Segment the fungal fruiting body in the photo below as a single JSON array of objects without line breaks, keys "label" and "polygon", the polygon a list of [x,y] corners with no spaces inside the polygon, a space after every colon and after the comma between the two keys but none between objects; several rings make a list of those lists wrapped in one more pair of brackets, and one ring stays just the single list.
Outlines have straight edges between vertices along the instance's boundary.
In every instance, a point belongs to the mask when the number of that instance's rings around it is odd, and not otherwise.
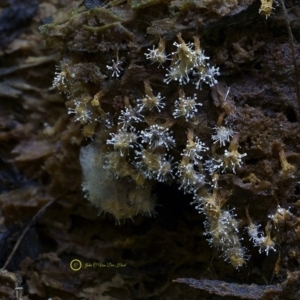
[{"label": "fungal fruiting body", "polygon": [[273,0],[261,0],[261,5],[259,11],[259,12],[261,15],[265,15],[267,19],[270,15],[271,15],[273,7]]},{"label": "fungal fruiting body", "polygon": [[151,185],[139,189],[134,182],[130,182],[126,179],[117,179],[109,168],[104,168],[105,163],[103,155],[99,150],[101,147],[95,142],[81,149],[80,157],[80,161],[83,173],[83,190],[90,202],[102,212],[107,213],[111,213],[116,219],[119,224],[122,219],[132,218],[137,214],[148,215],[150,216],[154,214],[155,203],[154,198],[151,194]]},{"label": "fungal fruiting body", "polygon": [[[204,99],[199,100],[198,90],[205,84],[211,87],[218,83],[216,77],[220,75],[219,68],[212,65],[201,47],[199,38],[194,36],[193,41],[185,41],[179,32],[176,40],[170,45],[175,51],[167,55],[166,40],[161,37],[157,46],[150,47],[142,57],[146,60],[145,67],[155,64],[168,71],[165,75],[161,72],[161,81],[144,78],[137,82],[134,92],[127,94],[126,81],[131,67],[126,68],[127,62],[119,60],[118,51],[115,59],[105,66],[106,75],[101,75],[100,68],[93,68],[100,74],[99,79],[108,78],[116,88],[107,97],[105,88],[93,94],[86,89],[82,96],[77,92],[82,83],[78,74],[74,73],[77,69],[68,68],[64,62],[62,72],[56,74],[54,85],[67,92],[70,99],[69,114],[75,115],[75,120],[83,124],[83,134],[88,137],[95,137],[96,141],[81,149],[80,160],[83,173],[83,189],[90,202],[102,212],[112,214],[118,222],[123,219],[132,218],[137,214],[154,215],[155,202],[150,190],[155,182],[177,182],[180,190],[194,195],[197,210],[206,215],[205,230],[210,244],[222,251],[224,258],[237,268],[243,265],[247,256],[238,236],[238,225],[233,210],[227,210],[223,208],[225,201],[218,188],[218,172],[230,171],[234,173],[242,164],[242,158],[247,155],[238,153],[238,134],[229,126],[222,126],[222,117],[214,128],[215,132],[212,136],[211,149],[203,142],[196,125],[199,119]],[[171,94],[172,100],[165,94],[167,85],[175,87]],[[216,154],[216,147],[224,147],[230,142],[228,149],[222,150],[224,155]],[[182,85],[189,85],[196,92],[186,94]],[[187,134],[185,140],[178,139],[179,133],[184,128]],[[213,189],[212,194],[205,190],[208,183]],[[171,128],[176,123],[184,125],[178,127]],[[90,72],[85,82],[90,82]],[[120,89],[124,95],[116,95]],[[79,67],[90,68],[90,65],[83,65]],[[225,103],[221,108],[227,112]],[[176,84],[180,86],[176,90]],[[213,157],[209,158],[210,153]]]},{"label": "fungal fruiting body", "polygon": [[241,245],[239,236],[238,235],[239,229],[238,231],[239,222],[235,220],[236,215],[230,210],[222,209],[227,200],[226,195],[222,195],[219,191],[218,184],[218,175],[214,173],[214,185],[212,194],[208,193],[203,189],[195,195],[193,204],[196,204],[196,209],[206,215],[205,229],[206,229],[205,235],[209,236],[208,241],[210,245],[219,249],[223,252],[222,256],[231,263],[234,267],[238,268],[243,265],[248,257],[245,248]]}]

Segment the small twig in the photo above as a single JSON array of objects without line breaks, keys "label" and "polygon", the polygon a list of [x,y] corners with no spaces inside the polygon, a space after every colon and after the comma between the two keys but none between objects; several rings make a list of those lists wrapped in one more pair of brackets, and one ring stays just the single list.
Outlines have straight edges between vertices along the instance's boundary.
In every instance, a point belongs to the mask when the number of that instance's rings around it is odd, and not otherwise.
[{"label": "small twig", "polygon": [[293,64],[294,64],[295,76],[296,90],[298,109],[298,121],[300,124],[300,91],[298,79],[299,77],[298,68],[296,60],[295,52],[293,35],[291,29],[290,25],[288,21],[288,16],[286,8],[284,2],[284,0],[280,0],[281,5],[283,10],[284,16],[285,21],[288,32],[289,38],[289,42],[292,54]]},{"label": "small twig", "polygon": [[37,222],[48,208],[49,207],[56,201],[64,195],[62,195],[55,198],[42,207],[35,215],[31,220],[30,222],[23,231],[21,235],[18,239],[13,249],[2,268],[4,270],[6,269],[12,258],[16,252],[22,241],[24,237],[30,228],[32,226]]}]

